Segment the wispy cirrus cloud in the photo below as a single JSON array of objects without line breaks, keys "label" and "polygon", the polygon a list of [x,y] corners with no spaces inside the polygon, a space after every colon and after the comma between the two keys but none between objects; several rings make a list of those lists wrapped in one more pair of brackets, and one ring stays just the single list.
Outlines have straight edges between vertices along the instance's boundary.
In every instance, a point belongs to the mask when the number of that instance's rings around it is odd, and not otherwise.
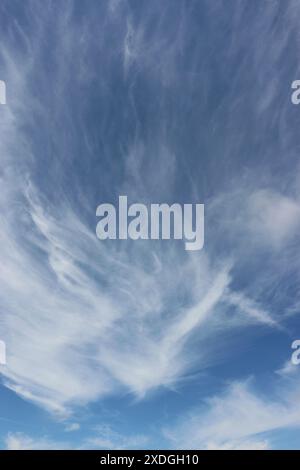
[{"label": "wispy cirrus cloud", "polygon": [[[23,433],[17,432],[7,434],[4,440],[4,448],[7,450],[53,450],[72,449],[76,450],[85,449],[95,450],[104,449],[117,450],[128,449],[135,449],[144,448],[148,443],[148,438],[143,435],[123,435],[113,429],[108,425],[99,425],[94,428],[92,432],[88,432],[89,435],[78,444],[73,444],[67,440],[64,441],[50,438],[49,436],[42,436],[37,437]],[[73,427],[67,431],[79,430]]]},{"label": "wispy cirrus cloud", "polygon": [[[190,136],[180,133],[185,123],[176,121],[182,111],[193,109],[194,78],[199,76],[198,60],[191,57],[187,73],[181,52],[190,45],[185,39],[189,11],[183,8],[173,30],[165,6],[156,10],[146,9],[145,24],[138,21],[125,3],[110,2],[94,15],[95,2],[88,15],[79,20],[74,3],[66,1],[57,14],[52,2],[30,2],[29,13],[24,12],[23,22],[14,22],[1,43],[0,53],[8,89],[8,104],[1,111],[1,181],[0,212],[2,227],[0,236],[1,336],[7,342],[7,365],[1,368],[5,385],[22,397],[64,417],[77,406],[125,391],[142,399],[149,391],[173,385],[196,366],[198,371],[215,361],[211,339],[223,345],[226,332],[254,325],[279,326],[281,319],[268,304],[263,294],[270,294],[278,277],[275,257],[286,244],[291,248],[284,261],[286,275],[297,265],[294,245],[297,236],[299,205],[295,194],[283,194],[270,177],[264,180],[252,175],[229,190],[218,184],[218,176],[213,180],[215,189],[207,195],[209,219],[204,253],[188,255],[177,244],[101,244],[95,237],[95,211],[100,198],[105,201],[124,191],[134,200],[199,199],[209,176],[209,165],[201,167],[196,158],[188,162],[189,147],[182,153],[176,135],[188,142]],[[225,400],[231,405],[238,396],[259,412],[263,404],[242,387],[232,389]],[[140,109],[140,95],[135,93],[138,73],[150,102],[144,117]],[[102,433],[94,444],[126,445],[119,436]],[[32,447],[31,439],[11,437],[9,445]],[[248,266],[266,252],[271,256],[263,266]],[[240,436],[228,433],[224,445],[239,445]],[[190,94],[183,99],[178,91],[183,80],[190,86]],[[231,142],[228,150],[240,152],[241,137]],[[174,99],[173,92],[180,105],[179,112],[167,112]],[[263,113],[273,100],[274,88],[259,113]],[[214,446],[213,433],[198,438]],[[255,72],[262,59],[261,52],[253,58]],[[100,29],[97,22],[100,12],[105,20]],[[229,109],[236,109],[239,103],[232,99]],[[230,338],[226,336],[226,349],[231,353]],[[153,21],[161,9],[161,23]],[[210,74],[203,90],[209,92]],[[264,31],[264,20],[260,19],[259,28]],[[3,14],[7,14],[8,5],[3,5]],[[49,445],[41,440],[36,446]],[[182,180],[190,181],[186,189]],[[21,50],[14,37],[22,43]],[[223,109],[222,102],[215,115]]]},{"label": "wispy cirrus cloud", "polygon": [[283,377],[276,383],[274,390],[276,398],[271,397],[257,390],[253,380],[235,382],[230,385],[220,394],[208,398],[198,409],[194,408],[191,412],[181,419],[175,428],[166,431],[166,435],[176,448],[224,449],[265,449],[273,447],[274,433],[288,429],[298,429],[300,425],[300,407],[295,397],[299,392],[299,371],[297,371],[292,381],[287,380]]},{"label": "wispy cirrus cloud", "polygon": [[5,449],[8,450],[63,450],[70,449],[70,445],[65,442],[59,442],[46,438],[34,438],[25,434],[21,433],[9,433],[5,440]]}]

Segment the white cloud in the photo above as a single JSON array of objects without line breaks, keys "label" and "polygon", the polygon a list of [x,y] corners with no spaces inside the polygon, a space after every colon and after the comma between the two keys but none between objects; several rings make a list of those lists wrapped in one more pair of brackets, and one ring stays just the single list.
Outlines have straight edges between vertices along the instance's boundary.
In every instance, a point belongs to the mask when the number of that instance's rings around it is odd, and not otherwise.
[{"label": "white cloud", "polygon": [[182,418],[177,426],[166,431],[166,435],[176,448],[225,449],[236,449],[267,448],[272,447],[272,432],[294,427],[300,427],[300,405],[295,398],[300,389],[299,375],[294,382],[281,381],[274,391],[277,398],[271,400],[269,396],[264,396],[253,389],[251,381],[233,383],[221,394],[207,399],[201,408],[192,410],[189,414]]},{"label": "white cloud", "polygon": [[5,440],[5,449],[8,450],[62,450],[70,448],[69,444],[53,441],[47,438],[33,438],[25,434],[21,433],[9,433]]},{"label": "white cloud", "polygon": [[126,449],[135,449],[144,448],[147,446],[148,438],[143,435],[123,435],[113,430],[110,426],[106,425],[100,425],[95,428],[95,436],[89,438],[85,440],[83,448],[94,449],[108,449],[112,450],[119,449],[119,450]]},{"label": "white cloud", "polygon": [[245,314],[256,323],[257,322],[273,327],[278,327],[278,323],[274,320],[269,312],[267,312],[262,308],[254,301],[246,297],[242,292],[237,292],[229,291],[225,299],[230,304],[238,308],[241,313]]},{"label": "white cloud", "polygon": [[[14,89],[14,102],[8,109],[5,123],[5,138],[1,142],[2,156],[12,163],[2,184],[0,207],[2,222],[0,253],[2,264],[0,279],[3,294],[1,302],[2,311],[1,334],[7,345],[7,365],[2,369],[5,385],[23,397],[53,412],[67,416],[72,406],[86,403],[123,388],[141,397],[150,389],[175,383],[192,363],[193,351],[184,348],[190,336],[208,321],[230,282],[230,265],[215,266],[203,252],[199,257],[179,256],[172,245],[145,251],[142,246],[132,252],[101,244],[65,196],[59,206],[44,197],[31,174],[31,160],[37,157],[31,153],[28,138],[20,129],[30,110],[39,109],[39,103],[31,102],[24,92],[28,71],[20,61],[16,63],[6,49],[11,76],[9,81]],[[178,300],[179,291],[190,299],[188,307]],[[158,278],[156,260],[160,260],[160,274]],[[201,367],[201,354],[199,358],[197,366]],[[22,171],[18,167],[22,158]],[[19,148],[23,149],[21,158]]]},{"label": "white cloud", "polygon": [[[35,437],[20,432],[8,433],[4,441],[5,450],[48,450],[79,449],[108,449],[112,450],[119,449],[133,449],[146,448],[149,439],[143,435],[123,435],[113,429],[108,425],[99,425],[93,430],[93,434],[83,440],[81,444],[76,445],[72,445],[67,441],[60,441],[51,439],[47,436]],[[64,429],[69,432],[80,429],[78,423],[73,423],[73,425],[68,426]]]},{"label": "white cloud", "polygon": [[237,441],[232,441],[226,442],[220,445],[213,443],[208,443],[205,449],[206,450],[266,450],[270,449],[270,445],[268,441],[266,440],[257,441],[253,440],[254,441],[248,440],[239,440]]},{"label": "white cloud", "polygon": [[[291,358],[280,368],[280,369],[275,372],[278,374],[284,377],[294,376],[298,373],[298,369],[297,365],[293,364]],[[291,348],[291,352],[292,354],[292,350]]]},{"label": "white cloud", "polygon": [[[60,207],[55,206],[41,196],[34,182],[28,176],[24,181],[15,169],[2,185],[1,215],[3,219],[0,250],[2,265],[0,280],[3,292],[1,333],[7,344],[7,366],[2,369],[6,385],[24,398],[61,415],[67,415],[70,407],[83,404],[115,391],[123,387],[140,397],[155,387],[172,385],[193,363],[193,351],[184,348],[191,335],[209,321],[217,305],[228,292],[230,281],[230,263],[215,266],[204,253],[197,257],[180,257],[172,248],[155,250],[152,254],[160,259],[160,277],[157,276],[157,262],[153,268],[146,263],[141,263],[146,255],[142,248],[133,252],[117,251],[102,245],[66,201],[62,199]],[[19,142],[21,138],[13,118],[6,129],[6,154],[11,152],[10,140]],[[188,307],[179,304],[176,297],[179,290],[187,293],[190,300]],[[197,368],[205,365],[199,350]],[[21,195],[20,205],[11,203]],[[255,320],[261,322],[263,317],[260,311]],[[19,161],[13,151],[10,160]],[[272,324],[270,317],[264,316],[266,323]],[[207,334],[215,336],[215,331],[207,329]],[[252,306],[248,313],[258,313]]]},{"label": "white cloud", "polygon": [[[69,22],[71,11],[70,2],[60,16],[55,33],[62,52],[51,87],[48,76],[38,75],[40,88],[49,92],[54,101],[55,116],[64,116],[64,128],[71,138],[51,143],[61,154],[53,155],[54,165],[46,169],[41,182],[36,176],[36,167],[43,155],[36,148],[33,134],[42,132],[46,121],[47,140],[52,131],[47,110],[36,94],[29,93],[33,70],[39,70],[40,45],[45,43],[43,22],[48,20],[48,11],[36,3],[32,20],[38,27],[33,41],[23,33],[32,60],[24,60],[8,42],[0,44],[11,95],[0,120],[1,185],[0,206],[1,225],[0,242],[1,327],[0,336],[7,343],[7,365],[1,369],[6,386],[23,397],[53,412],[67,416],[72,406],[84,404],[122,389],[141,397],[153,388],[172,385],[192,366],[196,355],[198,369],[206,366],[205,340],[222,336],[222,318],[216,318],[217,307],[227,297],[256,322],[274,325],[271,316],[248,298],[230,294],[231,262],[215,262],[209,251],[196,255],[184,255],[172,245],[155,245],[152,252],[148,245],[137,245],[134,251],[126,244],[127,248],[100,243],[82,215],[93,210],[81,194],[82,207],[77,208],[61,183],[60,176],[65,170],[64,165],[77,150],[77,130],[73,131],[72,115],[67,114],[64,98],[70,84],[75,78],[67,64],[69,57],[78,56],[78,77],[84,77],[85,35],[77,42],[77,31]],[[124,45],[126,71],[136,59],[142,57],[144,48],[148,47],[145,60],[153,60],[161,48],[160,41],[146,43],[143,30],[129,21]],[[163,172],[154,178],[158,186],[171,187],[176,168],[176,157],[162,141],[157,159]],[[127,159],[127,169],[138,181],[141,171],[139,159],[147,160],[146,146],[137,144]],[[279,220],[291,228],[297,211],[293,204],[281,199]],[[266,208],[268,215],[263,231],[268,231],[273,218],[272,200],[266,204],[255,198],[254,206]],[[50,172],[56,183],[50,189],[62,196],[58,204],[47,195],[46,188]],[[202,334],[203,344],[199,338],[197,354],[188,341],[196,332]],[[159,65],[171,79],[172,46],[168,63]],[[283,228],[275,239],[282,240],[287,236],[287,230]],[[85,138],[87,152],[93,152],[93,143]],[[55,136],[59,140],[61,126],[57,126]],[[31,133],[25,132],[29,125]]]},{"label": "white cloud", "polygon": [[[221,298],[230,281],[227,266],[219,272],[206,271],[206,277],[212,277],[207,283],[207,291],[193,307],[183,309],[167,320],[161,316],[162,304],[165,293],[156,277],[135,266],[123,255],[123,262],[112,253],[103,251],[93,236],[70,211],[59,213],[55,220],[52,214],[46,215],[32,188],[27,193],[27,210],[31,217],[25,222],[30,230],[30,245],[43,251],[38,258],[31,249],[24,253],[21,242],[26,243],[26,239],[11,240],[12,236],[9,225],[2,233],[3,246],[13,245],[13,250],[1,252],[5,265],[0,275],[1,284],[5,287],[3,325],[3,333],[8,349],[7,366],[2,369],[6,385],[23,397],[59,414],[65,414],[67,405],[85,403],[124,386],[141,397],[151,388],[173,383],[184,371],[187,365],[187,357],[183,353],[183,348],[190,335],[205,322]],[[102,276],[103,262],[110,287],[104,291],[81,265],[89,266],[97,276]],[[194,267],[186,262],[182,269],[195,273]],[[177,283],[168,277],[172,293]],[[157,325],[149,324],[149,319],[154,314]],[[94,257],[98,251],[99,265]],[[123,321],[123,330],[118,327]]]},{"label": "white cloud", "polygon": [[300,221],[300,206],[299,201],[281,194],[273,190],[267,189],[254,192],[249,199],[249,207],[250,225],[251,233],[255,235],[263,243],[278,249],[284,246],[299,231]]},{"label": "white cloud", "polygon": [[80,424],[78,423],[71,423],[67,425],[66,424],[65,431],[66,432],[71,432],[76,431],[80,429]]}]

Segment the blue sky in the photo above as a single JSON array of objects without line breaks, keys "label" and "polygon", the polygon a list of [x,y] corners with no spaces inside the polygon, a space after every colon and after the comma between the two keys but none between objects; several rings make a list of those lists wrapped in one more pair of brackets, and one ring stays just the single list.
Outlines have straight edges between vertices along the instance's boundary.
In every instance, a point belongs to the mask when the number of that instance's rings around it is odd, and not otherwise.
[{"label": "blue sky", "polygon": [[[7,364],[1,367],[0,404],[0,448],[44,449],[51,448],[172,448],[231,449],[300,448],[300,368],[291,364],[291,342],[300,338],[299,248],[300,196],[299,185],[300,109],[291,103],[291,82],[299,78],[300,6],[298,1],[194,0],[27,1],[3,0],[0,5],[0,78],[7,86],[7,104],[0,106],[0,154],[1,158],[0,231],[0,338],[7,343]],[[205,247],[199,252],[186,252],[182,241],[99,241],[96,236],[96,207],[103,202],[116,204],[120,195],[127,195],[130,203],[205,203]]]}]

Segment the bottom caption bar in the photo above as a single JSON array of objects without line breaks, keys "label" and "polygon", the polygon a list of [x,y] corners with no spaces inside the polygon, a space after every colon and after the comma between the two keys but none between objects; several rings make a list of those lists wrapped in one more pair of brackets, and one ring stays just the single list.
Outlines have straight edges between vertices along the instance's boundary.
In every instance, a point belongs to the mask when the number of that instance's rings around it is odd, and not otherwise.
[{"label": "bottom caption bar", "polygon": [[46,465],[69,464],[76,467],[83,467],[87,465],[90,468],[105,466],[120,466],[124,468],[137,468],[141,466],[154,465],[187,465],[192,466],[201,465],[203,466],[215,464],[221,465],[234,464],[246,466],[253,465],[257,463],[266,464],[276,463],[277,466],[282,464],[286,466],[288,462],[294,463],[299,460],[300,455],[300,451],[201,451],[191,451],[183,450],[179,451],[151,450],[128,451],[80,450],[60,450],[34,451],[0,451],[0,468],[7,468],[3,465],[19,464]]}]

